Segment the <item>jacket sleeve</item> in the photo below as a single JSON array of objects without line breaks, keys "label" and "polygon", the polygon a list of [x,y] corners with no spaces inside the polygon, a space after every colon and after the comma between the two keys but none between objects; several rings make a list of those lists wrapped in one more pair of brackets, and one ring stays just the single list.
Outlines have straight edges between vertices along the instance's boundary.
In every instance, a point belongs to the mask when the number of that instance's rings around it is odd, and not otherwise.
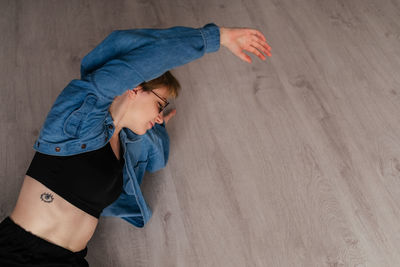
[{"label": "jacket sleeve", "polygon": [[92,51],[83,58],[81,65],[81,79],[88,81],[92,84],[97,93],[101,96],[111,99],[127,90],[135,87],[141,83],[158,77],[167,71],[173,68],[190,62],[202,56],[206,53],[214,52],[218,50],[220,45],[219,27],[212,23],[198,29],[178,26],[166,29],[139,29],[115,31],[112,33]]}]

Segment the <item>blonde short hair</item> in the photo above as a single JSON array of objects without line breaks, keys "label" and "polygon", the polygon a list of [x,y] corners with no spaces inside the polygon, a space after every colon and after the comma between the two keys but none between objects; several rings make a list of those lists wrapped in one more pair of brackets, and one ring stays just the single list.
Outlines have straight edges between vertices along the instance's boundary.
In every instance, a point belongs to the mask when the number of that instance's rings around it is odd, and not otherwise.
[{"label": "blonde short hair", "polygon": [[140,86],[142,87],[143,91],[150,91],[158,88],[165,87],[167,88],[170,97],[176,98],[181,88],[180,84],[176,78],[172,75],[170,71],[167,71],[159,77],[149,81],[141,83]]}]

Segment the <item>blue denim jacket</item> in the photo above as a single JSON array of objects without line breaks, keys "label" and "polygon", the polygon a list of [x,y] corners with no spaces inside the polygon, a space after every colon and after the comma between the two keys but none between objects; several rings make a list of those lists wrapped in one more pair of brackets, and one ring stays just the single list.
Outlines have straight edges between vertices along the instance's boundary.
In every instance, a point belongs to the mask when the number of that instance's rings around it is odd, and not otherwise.
[{"label": "blue denim jacket", "polygon": [[[61,156],[73,155],[98,149],[104,146],[110,139],[114,132],[115,127],[108,109],[115,97],[145,81],[149,81],[161,75],[168,70],[192,61],[208,53],[218,51],[220,44],[219,28],[215,24],[211,23],[197,29],[186,27],[174,27],[166,29],[144,29],[118,30],[113,32],[87,55],[83,59],[81,63],[81,79],[72,80],[64,89],[57,98],[47,116],[38,138],[33,147],[37,151],[47,154]],[[149,130],[143,135],[137,135],[127,128],[121,130],[119,136],[125,163],[123,170],[124,187],[123,192],[116,201],[104,209],[101,215],[121,217],[137,227],[143,227],[151,217],[152,213],[143,196],[140,187],[145,171],[154,172],[164,167],[167,163],[169,151],[169,139],[164,124],[160,125],[156,124],[153,128]]]}]

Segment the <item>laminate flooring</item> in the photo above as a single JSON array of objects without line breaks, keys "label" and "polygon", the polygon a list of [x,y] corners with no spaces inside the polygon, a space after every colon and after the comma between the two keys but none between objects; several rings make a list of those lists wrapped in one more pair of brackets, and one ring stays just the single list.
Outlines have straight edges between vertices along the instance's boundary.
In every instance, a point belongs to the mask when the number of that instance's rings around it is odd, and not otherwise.
[{"label": "laminate flooring", "polygon": [[263,32],[272,48],[272,57],[263,62],[252,55],[252,65],[240,60],[225,48],[172,71],[182,84],[182,92],[172,105],[177,108],[177,114],[167,126],[171,142],[170,158],[167,167],[153,174],[146,174],[142,187],[145,197],[153,211],[153,216],[145,228],[136,228],[119,218],[102,218],[88,247],[87,261],[94,267],[119,266],[285,266],[328,267],[351,266],[400,267],[400,0],[293,0],[144,1],[80,1],[12,1],[0,0],[0,115],[2,119],[0,133],[0,214],[2,219],[12,211],[25,173],[34,153],[33,146],[46,115],[57,96],[69,81],[79,77],[80,60],[113,30],[135,28],[165,28],[177,25],[197,27],[213,22],[220,26],[257,28]]}]

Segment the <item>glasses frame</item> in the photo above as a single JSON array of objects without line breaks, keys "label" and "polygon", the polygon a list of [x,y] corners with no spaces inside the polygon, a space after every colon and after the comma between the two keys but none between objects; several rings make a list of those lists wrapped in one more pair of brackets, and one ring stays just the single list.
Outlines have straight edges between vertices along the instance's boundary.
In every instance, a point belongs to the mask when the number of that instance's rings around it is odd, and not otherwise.
[{"label": "glasses frame", "polygon": [[163,111],[170,103],[166,100],[165,100],[157,94],[152,90],[150,91],[155,95],[165,103],[166,103],[163,107],[162,105],[161,111],[160,109],[159,113],[163,112]]}]

